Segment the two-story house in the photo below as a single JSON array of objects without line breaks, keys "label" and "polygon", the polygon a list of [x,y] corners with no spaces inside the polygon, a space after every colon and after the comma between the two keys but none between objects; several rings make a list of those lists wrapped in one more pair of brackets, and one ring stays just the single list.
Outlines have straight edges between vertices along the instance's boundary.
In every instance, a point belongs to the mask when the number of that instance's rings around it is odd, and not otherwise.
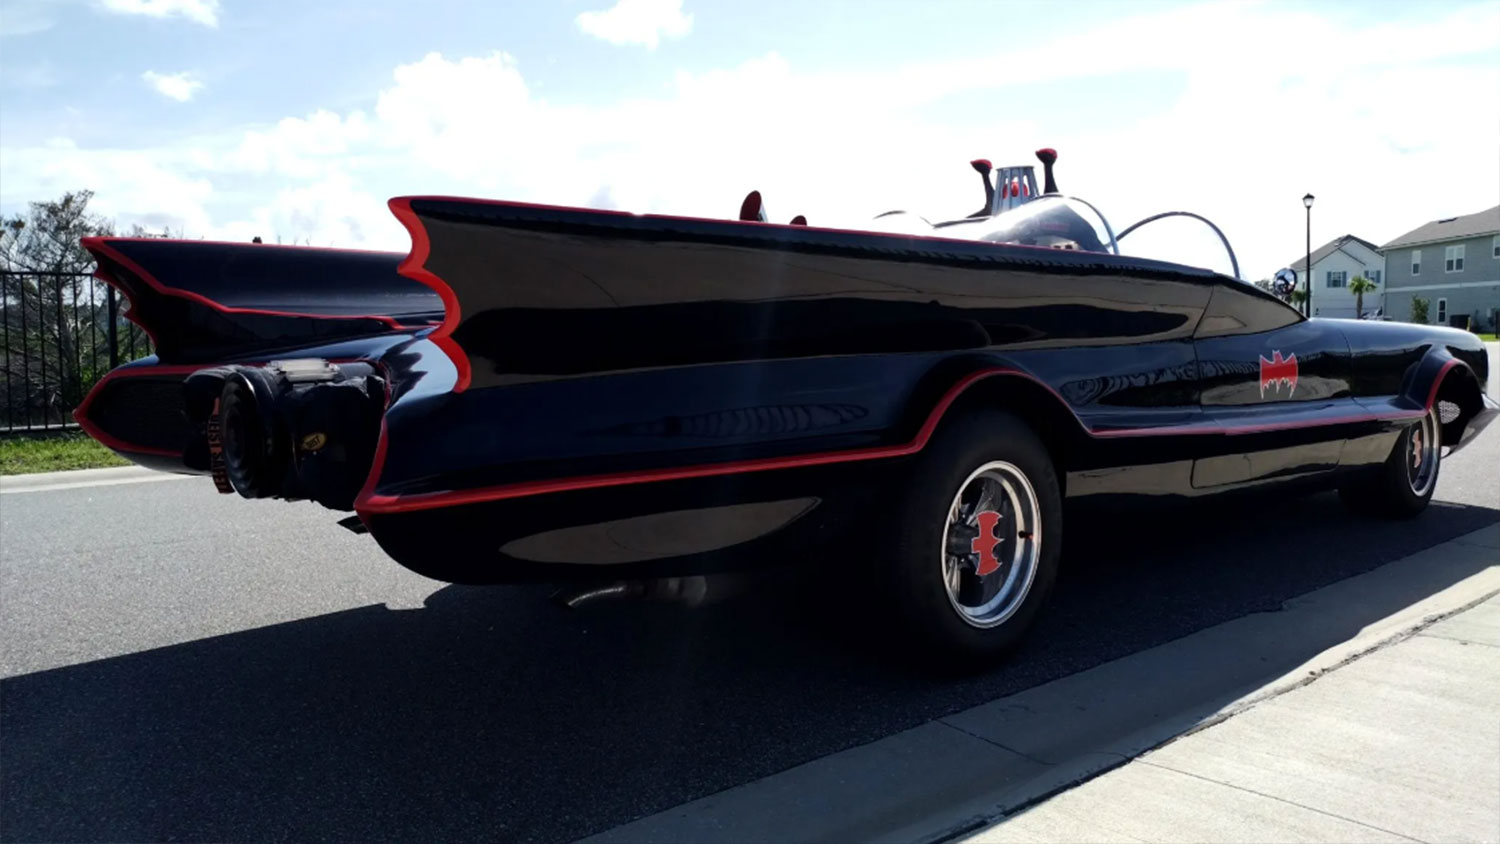
[{"label": "two-story house", "polygon": [[[1362,305],[1366,316],[1375,314],[1381,307],[1381,296],[1385,263],[1375,244],[1351,234],[1346,234],[1317,248],[1312,254],[1312,316],[1356,318],[1356,297],[1348,291],[1348,282],[1361,275],[1381,286],[1364,295]],[[1299,283],[1305,283],[1308,278],[1306,270],[1307,258],[1305,254],[1290,265],[1297,275]]]},{"label": "two-story house", "polygon": [[1450,325],[1454,316],[1468,316],[1474,327],[1486,331],[1495,331],[1500,312],[1500,205],[1482,212],[1430,222],[1382,245],[1386,268],[1385,313],[1397,320],[1411,320],[1411,301],[1416,296],[1428,300],[1430,322]]}]

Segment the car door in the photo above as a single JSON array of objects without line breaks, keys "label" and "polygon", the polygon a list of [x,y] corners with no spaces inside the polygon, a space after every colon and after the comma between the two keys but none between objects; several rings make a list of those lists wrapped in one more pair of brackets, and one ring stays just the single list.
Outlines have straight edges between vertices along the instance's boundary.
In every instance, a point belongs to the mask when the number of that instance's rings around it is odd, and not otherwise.
[{"label": "car door", "polygon": [[1205,418],[1223,435],[1208,437],[1194,464],[1193,486],[1203,490],[1268,482],[1334,470],[1339,464],[1344,438],[1340,422],[1362,413],[1351,393],[1351,355],[1342,331],[1325,321],[1304,319],[1298,312],[1273,297],[1247,285],[1227,282],[1217,285],[1194,338],[1200,373],[1200,402]]}]

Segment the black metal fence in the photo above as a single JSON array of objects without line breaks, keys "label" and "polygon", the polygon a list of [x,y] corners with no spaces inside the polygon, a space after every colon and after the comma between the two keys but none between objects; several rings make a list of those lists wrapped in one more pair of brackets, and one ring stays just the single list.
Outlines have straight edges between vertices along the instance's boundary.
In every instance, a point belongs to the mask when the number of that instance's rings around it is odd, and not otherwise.
[{"label": "black metal fence", "polygon": [[0,395],[0,434],[64,428],[73,424],[71,413],[101,376],[119,364],[151,353],[149,337],[138,326],[122,317],[126,306],[113,288],[84,273],[48,273],[0,271],[0,366],[3,370],[3,391]]}]

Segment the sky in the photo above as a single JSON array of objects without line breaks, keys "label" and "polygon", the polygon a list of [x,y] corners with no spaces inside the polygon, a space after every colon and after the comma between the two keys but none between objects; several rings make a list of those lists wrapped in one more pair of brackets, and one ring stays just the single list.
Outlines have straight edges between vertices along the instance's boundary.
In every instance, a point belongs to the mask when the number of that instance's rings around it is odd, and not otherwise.
[{"label": "sky", "polygon": [[[1304,252],[1303,194],[1314,193],[1313,245],[1350,233],[1381,244],[1422,223],[1500,205],[1500,2],[1152,3],[1074,1],[694,0],[0,0],[0,213],[71,190],[93,189],[95,209],[126,227],[135,223],[192,237],[406,250],[409,240],[384,203],[394,195],[440,194],[733,218],[746,191],[760,189],[773,221],[804,213],[814,225],[858,227],[885,210],[904,209],[934,220],[961,217],[983,203],[970,158],[1031,165],[1038,147],[1057,148],[1059,187],[1098,206],[1117,230],[1158,210],[1194,210],[1217,222],[1235,246],[1246,278],[1266,277]],[[1127,239],[1128,251],[1228,269],[1210,235],[1183,219]]]}]

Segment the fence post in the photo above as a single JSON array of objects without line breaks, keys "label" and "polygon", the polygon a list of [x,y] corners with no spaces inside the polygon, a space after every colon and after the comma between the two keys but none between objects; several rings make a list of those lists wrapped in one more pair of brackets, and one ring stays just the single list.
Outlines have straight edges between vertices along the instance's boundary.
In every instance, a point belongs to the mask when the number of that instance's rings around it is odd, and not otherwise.
[{"label": "fence post", "polygon": [[30,430],[31,426],[30,404],[31,390],[29,344],[27,341],[28,325],[26,306],[24,278],[18,277],[18,296],[21,315],[20,324],[22,343],[22,353],[23,389],[22,404],[25,414],[25,427]]},{"label": "fence post", "polygon": [[[113,322],[103,331],[98,330],[93,287],[89,292],[87,306],[77,285],[84,283],[85,274],[62,272],[16,272],[0,269],[0,335],[4,344],[3,391],[0,395],[0,435],[8,431],[63,428],[71,424],[68,412],[80,403],[99,376],[96,336],[108,333],[111,345],[108,355],[115,366],[120,359],[118,328]],[[116,321],[122,315],[118,300],[111,296],[111,315]],[[40,421],[36,419],[31,406],[34,399],[41,408]],[[88,332],[89,355],[83,355],[84,332]],[[63,301],[71,289],[73,302]],[[83,308],[88,307],[88,319],[84,318]]]},{"label": "fence post", "polygon": [[[3,324],[3,337],[5,356],[5,402],[6,416],[5,425],[7,429],[15,427],[14,422],[11,369],[13,365],[12,352],[10,341],[10,320],[8,286],[0,284],[0,324]],[[0,274],[0,280],[9,281],[8,273]]]},{"label": "fence post", "polygon": [[109,358],[110,369],[114,369],[119,365],[117,341],[118,341],[117,330],[117,308],[116,291],[112,285],[107,287],[107,305]]},{"label": "fence post", "polygon": [[[45,294],[41,275],[37,277],[36,287],[37,297],[37,319],[38,341],[37,348],[39,364],[39,383],[41,395],[42,428],[47,428],[49,405],[47,391],[47,367],[45,311]],[[28,428],[29,426],[29,408],[28,404]]]},{"label": "fence post", "polygon": [[64,347],[64,330],[65,326],[63,309],[62,276],[55,276],[56,309],[57,357],[58,385],[57,396],[59,408],[59,422],[65,422],[67,417],[62,407],[68,404],[67,383],[66,353]]},{"label": "fence post", "polygon": [[96,300],[96,283],[91,277],[88,281],[89,299],[89,320],[90,370],[91,382],[99,377],[98,368],[99,363],[97,349],[98,338]]}]

